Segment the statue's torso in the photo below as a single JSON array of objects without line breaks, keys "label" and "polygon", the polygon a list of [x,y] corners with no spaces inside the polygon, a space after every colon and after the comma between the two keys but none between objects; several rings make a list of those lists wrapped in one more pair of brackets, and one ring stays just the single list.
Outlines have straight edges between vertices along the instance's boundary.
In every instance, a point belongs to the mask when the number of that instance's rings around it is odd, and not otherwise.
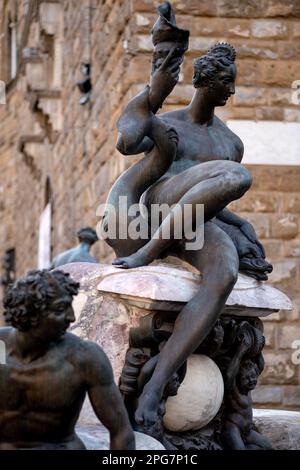
[{"label": "statue's torso", "polygon": [[245,433],[249,432],[251,428],[252,424],[252,402],[251,393],[244,394],[240,393],[237,387],[236,387],[228,394],[227,401],[228,410],[226,414],[226,419],[232,423],[238,425],[239,429]]},{"label": "statue's torso", "polygon": [[7,364],[1,366],[0,383],[0,402],[1,406],[0,421],[0,443],[7,442],[23,442],[26,435],[26,442],[30,443],[58,441],[62,441],[73,437],[74,426],[83,402],[85,394],[81,383],[82,379],[74,367],[74,361],[70,358],[74,356],[64,340],[52,348],[42,357],[27,364],[11,353],[9,341],[7,345]]},{"label": "statue's torso", "polygon": [[214,160],[228,160],[240,162],[243,154],[243,145],[240,139],[218,118],[214,117],[212,124],[210,126],[197,124],[187,121],[183,110],[182,112],[167,113],[160,116],[163,121],[171,127],[175,128],[179,137],[178,144],[177,154],[175,159],[167,173],[169,175],[178,173],[197,164]]}]

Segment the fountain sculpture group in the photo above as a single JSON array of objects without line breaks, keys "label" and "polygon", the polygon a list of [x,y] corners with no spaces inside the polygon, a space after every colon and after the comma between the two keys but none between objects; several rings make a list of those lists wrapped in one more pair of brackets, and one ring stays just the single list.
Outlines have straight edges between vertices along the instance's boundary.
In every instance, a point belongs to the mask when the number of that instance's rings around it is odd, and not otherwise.
[{"label": "fountain sculpture group", "polygon": [[[0,440],[17,447],[25,431],[33,447],[40,429],[35,421],[28,421],[24,430],[17,419],[12,426],[6,419],[11,410],[47,415],[48,428],[44,430],[43,441],[52,440],[55,433],[60,446],[81,447],[73,431],[85,394],[80,387],[84,383],[97,414],[112,432],[112,448],[133,448],[132,436],[120,399],[111,382],[111,374],[102,350],[69,334],[62,335],[69,323],[76,319],[71,331],[82,338],[97,341],[109,356],[133,428],[156,438],[168,449],[271,449],[271,444],[253,425],[251,392],[264,368],[263,349],[265,342],[261,317],[283,308],[291,308],[289,300],[284,294],[263,283],[272,270],[252,225],[228,209],[228,204],[244,195],[252,183],[251,173],[242,165],[243,143],[215,114],[215,107],[224,106],[235,90],[236,70],[236,52],[230,44],[218,43],[194,62],[194,95],[188,107],[165,113],[157,113],[179,80],[180,69],[189,41],[189,31],[177,27],[174,13],[169,3],[165,2],[158,8],[159,16],[152,30],[154,49],[150,82],[125,108],[117,123],[119,132],[117,148],[124,155],[145,154],[119,177],[110,191],[101,226],[102,235],[117,255],[112,266],[74,262],[61,268],[82,285],[74,304],[75,319],[70,309],[70,301],[79,286],[63,274],[32,273],[8,291],[5,302],[7,319],[16,329],[0,329],[0,338],[9,342],[9,360],[0,383],[1,404],[7,408],[0,420]],[[67,391],[63,398],[76,394],[77,404],[72,411],[54,389],[48,404],[42,396],[42,381],[60,381]],[[26,370],[27,379],[37,394],[30,405],[30,393],[23,388],[6,395],[7,384],[20,383],[19,368]],[[57,413],[48,409],[57,407],[72,417],[71,422],[62,417],[63,427],[57,428]],[[130,236],[130,230],[138,221],[146,230],[143,237]],[[122,436],[114,429],[116,413],[123,418]],[[36,354],[43,362],[44,372],[38,375],[34,345],[39,345]],[[168,210],[156,218],[152,208],[166,206]],[[51,331],[58,347],[47,350]],[[60,354],[62,363],[53,377],[52,370]],[[74,376],[67,385],[66,378],[71,363]],[[112,396],[115,401],[115,411],[111,408]],[[99,371],[99,384],[93,370]],[[22,405],[21,394],[28,395]],[[97,239],[89,234],[90,244]],[[105,407],[110,410],[111,416],[103,411]],[[189,218],[183,215],[187,206]],[[110,397],[102,395],[105,388]]]}]

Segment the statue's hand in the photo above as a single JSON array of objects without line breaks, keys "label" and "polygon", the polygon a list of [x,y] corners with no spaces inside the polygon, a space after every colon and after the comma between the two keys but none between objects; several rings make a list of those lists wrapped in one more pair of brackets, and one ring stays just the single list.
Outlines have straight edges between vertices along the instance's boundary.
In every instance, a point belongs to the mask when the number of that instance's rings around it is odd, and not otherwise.
[{"label": "statue's hand", "polygon": [[180,66],[183,60],[183,55],[185,51],[182,49],[174,46],[169,52],[165,59],[159,59],[155,62],[156,68],[151,77],[149,98],[152,111],[155,112],[161,107],[164,101],[174,88],[178,81],[180,70]]},{"label": "statue's hand", "polygon": [[259,241],[256,234],[255,230],[251,224],[249,222],[245,221],[240,227],[241,232],[245,235],[250,242],[256,245],[260,253],[261,257],[265,258],[265,251],[263,246]]},{"label": "statue's hand", "polygon": [[[238,227],[235,225],[231,225],[221,222],[216,218],[216,223],[229,235],[233,242],[238,252],[239,258],[243,258],[245,256],[249,256],[253,257],[258,258],[262,257],[262,253],[258,246],[253,238],[251,240],[246,234],[242,227]],[[249,234],[250,236],[250,229]]]}]

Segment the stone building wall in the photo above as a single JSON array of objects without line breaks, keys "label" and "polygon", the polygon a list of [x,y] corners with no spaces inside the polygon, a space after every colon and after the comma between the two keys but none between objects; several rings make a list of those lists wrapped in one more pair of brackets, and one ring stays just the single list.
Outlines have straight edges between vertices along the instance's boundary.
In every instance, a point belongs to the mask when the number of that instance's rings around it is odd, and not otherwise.
[{"label": "stone building wall", "polygon": [[[48,201],[52,204],[52,251],[54,255],[76,243],[75,231],[81,226],[97,224],[96,208],[104,201],[114,180],[134,159],[120,156],[114,149],[116,138],[115,122],[123,106],[148,81],[152,48],[149,31],[156,17],[155,8],[159,2],[152,0],[72,0],[43,2],[38,0],[0,0],[1,21],[0,44],[0,79],[7,83],[6,105],[0,105],[0,217],[1,257],[9,248],[15,248],[17,276],[38,265],[39,219]],[[300,0],[212,0],[208,1],[174,0],[173,4],[177,13],[177,23],[191,30],[190,50],[185,58],[179,83],[162,110],[170,110],[187,103],[192,95],[192,59],[198,56],[219,40],[231,42],[238,52],[238,72],[236,92],[226,107],[217,109],[217,114],[226,121],[245,120],[264,122],[277,121],[289,124],[300,123],[300,106],[291,102],[291,83],[300,78]],[[274,165],[262,158],[262,164],[248,165],[254,176],[254,185],[242,200],[232,207],[254,224],[266,247],[268,258],[275,263],[271,281],[294,299],[296,307],[292,313],[280,312],[265,322],[267,345],[265,370],[255,397],[259,405],[295,409],[300,407],[300,367],[292,362],[292,342],[300,338],[300,234],[299,223],[300,201],[300,159],[287,166],[291,142],[286,141],[286,152]],[[7,29],[12,22],[17,24],[18,68],[16,79],[9,79]],[[92,100],[84,106],[79,105],[80,93],[75,82],[82,78],[81,63],[92,63]],[[103,262],[111,261],[112,253],[102,241],[94,247],[94,254]]]}]

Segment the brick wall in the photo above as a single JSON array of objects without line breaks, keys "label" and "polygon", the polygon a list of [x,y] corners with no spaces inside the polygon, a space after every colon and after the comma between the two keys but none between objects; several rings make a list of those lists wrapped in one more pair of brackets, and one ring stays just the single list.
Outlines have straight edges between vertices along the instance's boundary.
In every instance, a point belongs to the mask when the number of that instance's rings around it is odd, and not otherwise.
[{"label": "brick wall", "polygon": [[[0,1],[1,20],[0,61],[0,79],[7,80],[7,44],[5,40],[6,23],[8,16],[16,18],[19,49],[18,77],[8,86],[7,105],[0,105],[1,134],[0,139],[0,173],[1,255],[9,248],[16,247],[17,274],[21,275],[37,265],[39,217],[46,203],[46,182],[51,182],[53,215],[52,248],[54,255],[76,243],[75,232],[80,226],[97,224],[96,207],[105,200],[109,189],[116,178],[133,160],[124,158],[114,150],[116,135],[115,122],[123,106],[147,81],[149,76],[152,46],[149,31],[156,17],[155,8],[159,2],[151,0],[98,0],[43,2],[34,0],[15,2]],[[236,92],[225,108],[219,108],[216,113],[223,119],[277,120],[288,122],[300,122],[300,107],[291,103],[291,82],[300,78],[300,2],[296,0],[236,0],[184,1],[177,0],[172,2],[176,10],[178,24],[191,30],[190,50],[185,59],[179,84],[163,109],[170,110],[187,103],[192,95],[192,59],[202,54],[218,40],[230,41],[236,49],[238,72]],[[300,408],[300,368],[291,362],[291,342],[300,338],[299,324],[300,242],[299,226],[300,196],[300,166],[255,166],[249,167],[254,176],[254,184],[249,193],[233,207],[254,224],[266,247],[268,256],[276,266],[270,280],[293,298],[297,307],[292,313],[280,312],[265,322],[267,342],[266,355],[266,368],[255,396],[260,405],[289,408]],[[81,78],[80,62],[92,62],[92,101],[83,107],[79,105],[80,94],[75,82]],[[112,253],[102,241],[94,247],[94,254],[103,262],[111,261]]]}]

